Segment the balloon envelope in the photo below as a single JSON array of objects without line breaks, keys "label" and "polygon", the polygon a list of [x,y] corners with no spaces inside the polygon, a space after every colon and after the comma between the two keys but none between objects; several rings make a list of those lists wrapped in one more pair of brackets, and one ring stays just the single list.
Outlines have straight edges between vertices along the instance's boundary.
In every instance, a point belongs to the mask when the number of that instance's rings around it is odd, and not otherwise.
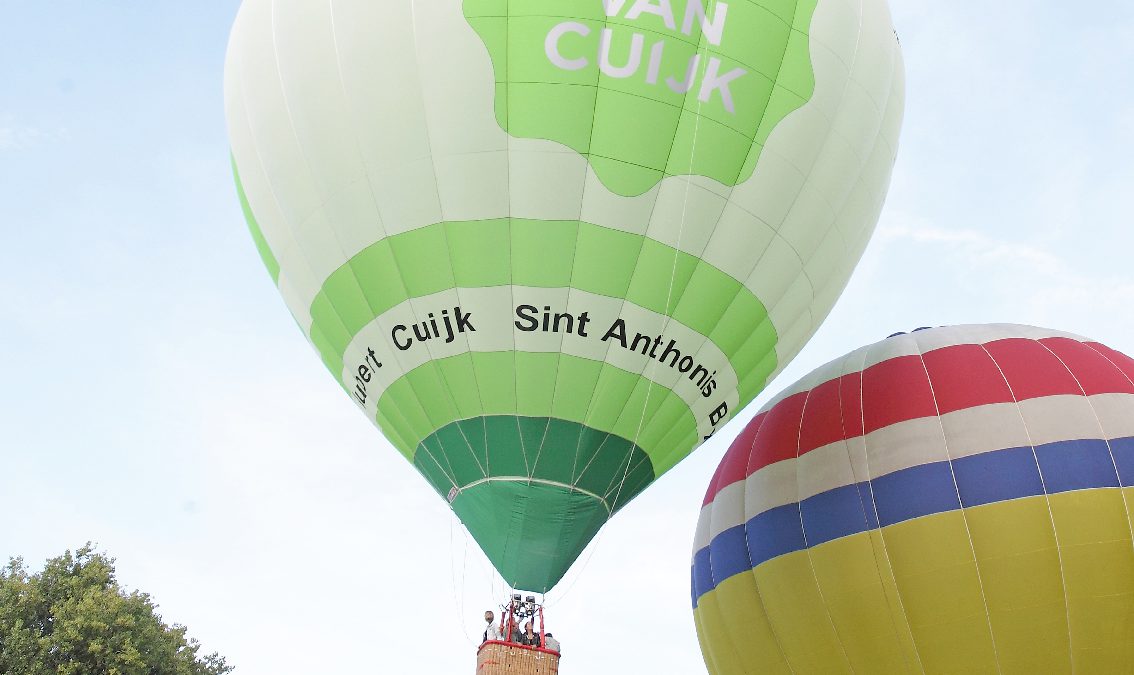
[{"label": "balloon envelope", "polygon": [[694,615],[710,672],[811,673],[1116,673],[1134,670],[1134,546],[1131,536],[1134,489],[1134,360],[1094,341],[1060,332],[1017,325],[975,325],[920,330],[865,347],[825,366],[788,388],[754,418],[728,451],[711,483],[698,526],[692,572]]},{"label": "balloon envelope", "polygon": [[451,506],[510,584],[535,591],[552,587],[605,520],[728,420],[800,349],[838,297],[871,234],[889,182],[903,102],[901,57],[882,1],[794,0],[766,3],[687,0],[426,0],[245,0],[233,29],[226,64],[226,109],[239,192],[261,255],[295,319],[349,395]]}]

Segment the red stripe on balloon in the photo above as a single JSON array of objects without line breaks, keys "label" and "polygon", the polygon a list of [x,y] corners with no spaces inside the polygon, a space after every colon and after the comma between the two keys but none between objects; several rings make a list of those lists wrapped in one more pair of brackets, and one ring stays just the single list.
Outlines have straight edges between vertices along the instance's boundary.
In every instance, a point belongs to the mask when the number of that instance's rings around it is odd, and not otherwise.
[{"label": "red stripe on balloon", "polygon": [[897,357],[877,364],[863,371],[862,384],[862,415],[866,434],[903,421],[936,415],[937,410],[924,365],[919,355]]},{"label": "red stripe on balloon", "polygon": [[1084,343],[1089,347],[1104,357],[1118,368],[1126,377],[1130,381],[1134,381],[1134,359],[1121,352],[1115,350],[1099,343]]},{"label": "red stripe on balloon", "polygon": [[799,437],[803,412],[809,392],[802,392],[785,399],[768,411],[768,415],[755,439],[752,452],[747,463],[747,474],[751,474],[763,467],[783,460],[796,457],[799,453]]},{"label": "red stripe on balloon", "polygon": [[756,416],[740,433],[730,446],[717,468],[711,481],[704,500],[703,505],[710,503],[718,492],[726,486],[745,479],[750,473],[747,469],[747,463],[757,435],[767,416],[767,411]]},{"label": "red stripe on balloon", "polygon": [[937,403],[939,415],[982,405],[1013,401],[1012,393],[992,356],[981,345],[967,344],[932,351],[924,355],[925,364]]},{"label": "red stripe on balloon", "polygon": [[863,435],[863,418],[861,402],[862,392],[862,372],[856,372],[839,378],[840,384],[842,414],[844,425],[844,438],[854,438]]},{"label": "red stripe on balloon", "polygon": [[[803,451],[824,446],[847,437],[843,417],[843,406],[841,400],[841,378],[823,383],[810,391],[803,412],[803,421],[799,438],[799,448]],[[858,421],[854,428],[861,428],[860,417],[857,413],[853,415]]]},{"label": "red stripe on balloon", "polygon": [[1134,393],[1134,386],[1129,378],[1112,360],[1089,345],[1068,338],[1050,338],[1039,341],[1068,367],[1086,395],[1121,392],[1126,393]]},{"label": "red stripe on balloon", "polygon": [[791,395],[759,415],[740,434],[726,454],[703,502],[709,504],[723,488],[745,479],[762,468],[845,439],[852,439],[894,424],[980,406],[1057,395],[1134,393],[1134,359],[1103,345],[1064,338],[1027,339],[1009,338],[978,345],[964,344],[940,348],[923,354],[894,357],[861,371],[826,381],[810,390]]},{"label": "red stripe on balloon", "polygon": [[1083,393],[1075,379],[1059,359],[1043,344],[1035,340],[1019,338],[1011,338],[988,343],[985,347],[999,366],[1011,388],[1016,400],[1026,400],[1048,396]]}]

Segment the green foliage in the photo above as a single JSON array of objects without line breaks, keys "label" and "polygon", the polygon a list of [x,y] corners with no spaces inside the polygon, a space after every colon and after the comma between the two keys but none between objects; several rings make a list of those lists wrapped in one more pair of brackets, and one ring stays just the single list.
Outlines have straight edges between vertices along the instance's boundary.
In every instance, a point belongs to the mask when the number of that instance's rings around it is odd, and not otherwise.
[{"label": "green foliage", "polygon": [[49,560],[40,574],[30,574],[21,558],[14,558],[0,572],[0,673],[7,675],[221,675],[233,671],[217,653],[198,657],[199,643],[186,637],[185,626],[164,624],[148,594],[122,590],[115,577],[114,560],[95,551],[89,543],[80,549]]}]

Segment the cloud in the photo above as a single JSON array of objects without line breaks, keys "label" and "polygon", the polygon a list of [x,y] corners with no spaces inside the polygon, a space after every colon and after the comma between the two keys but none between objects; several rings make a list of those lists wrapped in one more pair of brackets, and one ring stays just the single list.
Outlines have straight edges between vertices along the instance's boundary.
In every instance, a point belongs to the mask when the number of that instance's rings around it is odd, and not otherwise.
[{"label": "cloud", "polygon": [[903,239],[920,244],[943,245],[956,253],[964,252],[968,260],[975,263],[1002,263],[1010,265],[1053,269],[1066,266],[1058,256],[1039,248],[1021,244],[1016,240],[998,240],[988,235],[985,231],[968,229],[947,229],[931,226],[889,225],[879,229],[878,237],[882,239],[899,240]]},{"label": "cloud", "polygon": [[19,124],[11,117],[0,117],[0,151],[8,151],[23,150],[43,144],[65,141],[69,135],[66,128],[47,129]]},{"label": "cloud", "polygon": [[932,265],[951,271],[950,277],[959,287],[973,293],[964,297],[979,297],[983,308],[997,312],[1011,312],[1005,319],[1029,321],[1069,330],[1102,330],[1112,333],[1134,330],[1134,321],[1127,310],[1134,302],[1134,282],[1120,270],[1110,270],[1104,266],[1087,267],[1089,260],[1070,260],[1064,251],[1011,239],[995,237],[985,231],[974,229],[951,229],[916,223],[912,225],[889,225],[879,230],[878,239],[891,249],[906,248],[919,260],[937,259]]}]

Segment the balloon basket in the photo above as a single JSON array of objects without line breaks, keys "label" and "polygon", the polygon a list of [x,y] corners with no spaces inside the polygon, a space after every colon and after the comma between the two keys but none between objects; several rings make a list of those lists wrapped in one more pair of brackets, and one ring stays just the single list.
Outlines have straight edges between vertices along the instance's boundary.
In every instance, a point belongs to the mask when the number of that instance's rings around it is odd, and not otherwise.
[{"label": "balloon basket", "polygon": [[[543,606],[536,602],[534,594],[525,597],[515,592],[501,608],[502,612],[495,634],[505,636],[503,640],[487,639],[478,649],[476,675],[557,675],[560,657],[559,644],[552,641],[553,649],[542,648],[549,641],[545,628]],[[533,641],[523,642],[521,626],[534,630]],[[490,636],[487,630],[484,637]]]},{"label": "balloon basket", "polygon": [[478,652],[476,675],[557,675],[560,655],[553,651],[503,642],[490,641],[482,644]]}]

